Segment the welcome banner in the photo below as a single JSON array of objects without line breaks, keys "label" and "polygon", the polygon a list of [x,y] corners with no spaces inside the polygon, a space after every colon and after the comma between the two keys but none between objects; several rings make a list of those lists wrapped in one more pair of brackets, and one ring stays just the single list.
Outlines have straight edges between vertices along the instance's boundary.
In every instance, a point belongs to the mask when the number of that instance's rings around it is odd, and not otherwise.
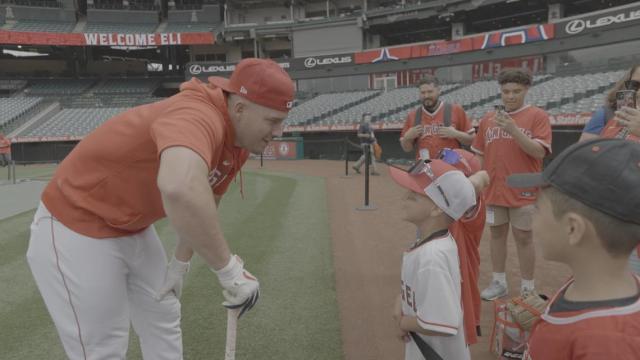
[{"label": "welcome banner", "polygon": [[37,32],[27,32],[5,31],[0,30],[0,44],[31,45],[79,46],[133,46],[138,47],[155,46],[178,45],[210,45],[215,43],[215,38],[213,34],[208,32],[190,33],[105,33],[59,33]]}]

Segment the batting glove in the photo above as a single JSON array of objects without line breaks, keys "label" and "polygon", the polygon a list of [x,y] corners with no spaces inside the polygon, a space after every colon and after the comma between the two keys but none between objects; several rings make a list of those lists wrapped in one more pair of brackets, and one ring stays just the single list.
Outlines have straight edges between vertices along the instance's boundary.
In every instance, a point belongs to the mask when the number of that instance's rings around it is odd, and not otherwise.
[{"label": "batting glove", "polygon": [[224,268],[217,271],[212,269],[216,274],[223,289],[223,295],[226,300],[222,305],[230,309],[241,309],[238,318],[242,316],[247,311],[251,309],[257,302],[259,298],[259,282],[251,273],[244,269],[244,264],[240,258],[234,255],[229,262]]},{"label": "batting glove", "polygon": [[157,294],[156,299],[157,301],[164,299],[172,291],[178,299],[181,296],[184,277],[189,270],[190,266],[190,262],[183,262],[173,257],[167,266],[164,282]]}]

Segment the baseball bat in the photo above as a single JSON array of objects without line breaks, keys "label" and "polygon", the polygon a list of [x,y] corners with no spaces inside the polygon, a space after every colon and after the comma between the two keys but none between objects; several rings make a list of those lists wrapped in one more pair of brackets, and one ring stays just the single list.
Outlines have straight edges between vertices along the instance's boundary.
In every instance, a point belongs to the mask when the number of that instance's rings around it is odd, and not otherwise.
[{"label": "baseball bat", "polygon": [[236,309],[227,309],[227,324],[226,337],[225,356],[225,360],[235,360],[236,346],[237,322],[240,308]]}]

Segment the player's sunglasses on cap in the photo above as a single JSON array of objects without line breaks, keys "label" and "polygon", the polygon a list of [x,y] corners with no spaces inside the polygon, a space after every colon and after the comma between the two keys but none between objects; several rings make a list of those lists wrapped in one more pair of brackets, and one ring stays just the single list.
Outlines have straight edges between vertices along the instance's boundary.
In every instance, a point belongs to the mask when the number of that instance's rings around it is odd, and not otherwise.
[{"label": "player's sunglasses on cap", "polygon": [[455,220],[459,219],[470,209],[476,205],[476,198],[475,191],[472,184],[467,178],[462,171],[442,160],[436,159],[431,160],[420,160],[407,170],[389,163],[389,172],[393,180],[399,185],[404,188],[420,194],[425,195],[433,201],[442,211]]},{"label": "player's sunglasses on cap", "polygon": [[481,170],[481,165],[479,161],[474,154],[470,152],[463,149],[459,149],[443,148],[438,154],[436,158],[441,160],[461,171],[468,177]]},{"label": "player's sunglasses on cap", "polygon": [[457,152],[449,148],[443,148],[438,154],[437,158],[451,165],[455,165],[464,160],[461,155]]},{"label": "player's sunglasses on cap", "polygon": [[416,162],[407,170],[392,164],[387,164],[393,167],[407,172],[411,176],[417,177],[423,174],[427,175],[433,185],[435,185],[444,200],[447,207],[451,206],[449,200],[440,185],[437,178],[434,173],[431,167],[431,160],[427,159],[428,160],[420,160]]}]

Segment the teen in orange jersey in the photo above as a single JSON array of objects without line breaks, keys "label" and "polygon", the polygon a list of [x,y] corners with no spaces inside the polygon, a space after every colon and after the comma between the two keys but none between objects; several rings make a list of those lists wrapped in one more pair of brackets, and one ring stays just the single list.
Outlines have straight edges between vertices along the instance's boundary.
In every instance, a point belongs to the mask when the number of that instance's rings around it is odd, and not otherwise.
[{"label": "teen in orange jersey", "polygon": [[551,127],[548,116],[543,110],[525,103],[525,98],[532,81],[531,75],[523,69],[505,69],[498,76],[504,109],[488,113],[480,122],[478,131],[471,147],[483,161],[483,168],[489,172],[490,184],[484,193],[487,204],[487,222],[491,230],[491,255],[493,271],[493,279],[489,286],[482,291],[481,295],[484,300],[491,300],[508,295],[505,269],[508,232],[510,225],[517,248],[522,279],[520,292],[534,291],[535,252],[531,232],[531,216],[533,205],[536,199],[537,189],[512,189],[507,186],[506,178],[513,173],[541,171],[543,158],[551,152]]}]

